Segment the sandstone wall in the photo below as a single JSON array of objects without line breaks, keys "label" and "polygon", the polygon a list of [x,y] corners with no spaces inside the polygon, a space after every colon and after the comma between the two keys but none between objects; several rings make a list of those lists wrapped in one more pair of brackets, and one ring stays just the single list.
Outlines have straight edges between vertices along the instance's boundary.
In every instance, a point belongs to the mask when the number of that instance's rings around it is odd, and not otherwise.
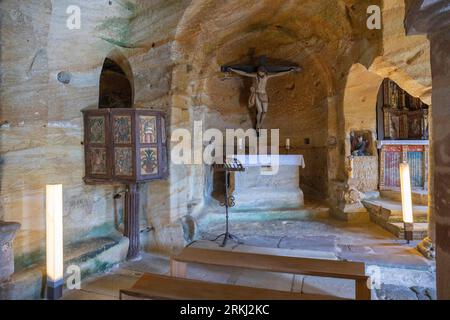
[{"label": "sandstone wall", "polygon": [[39,242],[42,238],[41,230],[45,229],[42,210],[43,196],[43,180],[48,171],[39,171],[46,163],[47,138],[48,96],[49,60],[47,47],[52,5],[50,1],[35,1],[28,3],[12,1],[2,1],[0,5],[0,22],[1,58],[0,62],[1,74],[0,100],[1,104],[1,201],[0,220],[8,220],[17,221],[22,224],[22,228],[15,243],[17,248],[16,255],[21,255],[27,251],[37,250],[42,252],[42,248]]},{"label": "sandstone wall", "polygon": [[[45,185],[49,183],[62,183],[64,187],[64,234],[66,243],[73,241],[114,232],[121,209],[121,203],[115,204],[112,198],[117,187],[93,187],[84,185],[82,178],[84,174],[82,139],[81,109],[98,103],[99,76],[103,60],[114,45],[102,40],[102,26],[108,19],[129,15],[128,10],[121,6],[103,1],[64,1],[2,1],[0,5],[1,13],[1,68],[2,72],[0,93],[1,105],[2,138],[1,153],[2,157],[1,198],[2,206],[0,216],[3,220],[20,222],[22,226],[15,242],[16,268],[20,268],[43,260],[45,253]],[[66,29],[67,7],[73,4],[81,6],[82,27],[79,31]],[[56,77],[61,70],[71,73],[71,80],[69,84],[60,83]]]},{"label": "sandstone wall", "polygon": [[[294,148],[306,156],[307,166],[301,177],[302,187],[321,197],[332,196],[334,183],[345,181],[346,143],[350,129],[374,129],[375,101],[379,79],[389,75],[412,94],[426,98],[430,89],[428,44],[423,37],[406,38],[402,30],[401,0],[390,1],[382,17],[390,24],[383,32],[366,29],[366,7],[381,1],[315,1],[263,0],[259,1],[167,0],[104,1],[96,0],[21,1],[3,0],[0,4],[1,78],[0,94],[1,114],[1,198],[0,219],[23,223],[14,246],[19,267],[42,260],[44,253],[44,190],[47,183],[64,183],[65,238],[67,242],[109,233],[119,229],[122,201],[113,202],[112,196],[123,186],[86,186],[82,181],[84,170],[83,162],[81,109],[98,104],[100,73],[105,57],[111,57],[124,68],[132,81],[134,106],[167,111],[170,130],[182,127],[191,129],[195,120],[204,120],[204,128],[251,128],[253,119],[246,107],[250,83],[238,76],[226,77],[219,71],[222,64],[251,62],[252,57],[267,55],[277,63],[297,63],[305,69],[302,73],[270,80],[268,90],[271,101],[265,127],[280,129],[281,145],[288,136]],[[171,164],[169,179],[150,183],[141,189],[141,226],[152,226],[147,249],[170,251],[184,243],[179,218],[200,212],[210,188],[207,168],[203,165],[177,166]],[[67,9],[68,5],[80,5],[82,15],[82,30],[66,29]],[[63,71],[71,74],[70,84],[62,84],[56,76]]]},{"label": "sandstone wall", "polygon": [[362,1],[305,1],[300,4],[295,1],[260,1],[256,4],[252,1],[192,1],[178,27],[175,49],[180,60],[173,76],[176,87],[174,94],[174,108],[186,109],[195,106],[204,106],[207,126],[222,129],[229,127],[251,128],[253,115],[246,109],[251,81],[239,76],[228,77],[219,72],[222,64],[251,63],[253,58],[263,55],[269,56],[274,62],[297,63],[305,69],[302,73],[269,80],[268,92],[270,100],[269,110],[265,126],[269,128],[280,128],[281,146],[288,137],[293,147],[304,152],[307,158],[312,160],[302,174],[304,186],[326,197],[329,180],[337,179],[339,168],[344,166],[340,155],[344,142],[344,132],[340,127],[342,112],[342,100],[346,77],[353,62],[361,60],[369,64],[380,50],[381,32],[367,30],[365,15],[368,2]]},{"label": "sandstone wall", "polygon": [[[344,100],[343,104],[345,140],[345,156],[350,155],[350,135],[352,131],[369,130],[373,133],[374,143],[377,139],[377,120],[376,106],[378,93],[383,79],[389,78],[395,81],[410,94],[421,99],[427,104],[431,104],[431,81],[430,48],[428,39],[424,36],[406,36],[404,25],[405,5],[403,0],[383,1],[382,20],[382,53],[375,58],[371,64],[358,63],[352,66],[349,73],[344,91]],[[368,191],[368,186],[373,190],[377,189],[377,182],[371,177],[361,177],[359,183],[364,191]],[[378,157],[377,151],[373,143],[371,150],[374,156]],[[356,170],[364,170],[364,166]]]},{"label": "sandstone wall", "polygon": [[429,40],[423,35],[410,35],[406,36],[404,21],[405,21],[405,0],[384,0],[383,5],[382,17],[383,19],[383,54],[375,60],[369,69],[373,72],[383,77],[388,77],[392,79],[411,95],[419,98],[426,103],[431,105],[431,87],[430,44]]},{"label": "sandstone wall", "polygon": [[[171,51],[176,27],[187,1],[31,1],[27,2],[5,1],[1,2],[1,53],[2,85],[0,90],[2,119],[2,186],[0,219],[20,222],[22,227],[15,241],[16,265],[19,268],[43,260],[45,240],[44,190],[47,183],[62,183],[64,187],[64,233],[66,242],[102,235],[121,230],[122,200],[112,200],[115,192],[122,190],[124,186],[85,186],[82,180],[84,174],[82,138],[81,108],[98,105],[100,72],[105,58],[109,57],[121,65],[132,82],[135,106],[163,110],[171,114],[170,105],[171,77],[173,65]],[[157,249],[162,242],[164,249],[182,245],[182,235],[177,217],[186,215],[191,173],[176,169],[171,169],[173,181],[159,181],[141,188],[141,226],[151,225],[155,228],[150,244]],[[66,26],[68,5],[78,5],[81,10],[81,30],[69,30]],[[64,84],[56,79],[61,71],[70,75],[70,83]],[[189,181],[183,186],[184,179]]]}]

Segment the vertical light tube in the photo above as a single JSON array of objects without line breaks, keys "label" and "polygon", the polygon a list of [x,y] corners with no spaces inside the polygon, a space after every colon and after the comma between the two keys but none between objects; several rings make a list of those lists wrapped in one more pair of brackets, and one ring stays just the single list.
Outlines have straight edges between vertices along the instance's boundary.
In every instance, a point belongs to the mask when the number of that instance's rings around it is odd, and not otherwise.
[{"label": "vertical light tube", "polygon": [[62,185],[46,185],[46,253],[47,275],[47,291],[49,299],[58,299],[62,296],[63,276],[64,278],[63,269],[63,204]]},{"label": "vertical light tube", "polygon": [[400,175],[401,189],[402,205],[403,219],[404,223],[412,223],[414,222],[413,218],[412,201],[411,189],[410,170],[409,165],[406,161],[400,164]]}]

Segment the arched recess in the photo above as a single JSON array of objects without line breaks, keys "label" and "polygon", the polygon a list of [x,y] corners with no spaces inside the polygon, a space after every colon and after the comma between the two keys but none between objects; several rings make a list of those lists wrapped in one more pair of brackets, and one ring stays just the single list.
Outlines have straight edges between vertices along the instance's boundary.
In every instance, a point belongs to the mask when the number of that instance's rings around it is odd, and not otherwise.
[{"label": "arched recess", "polygon": [[381,184],[385,185],[380,177],[384,169],[381,159],[383,155],[380,151],[378,146],[385,138],[384,132],[380,132],[384,120],[383,107],[383,84],[386,79],[396,79],[395,83],[404,91],[406,96],[410,99],[418,100],[419,96],[422,102],[426,104],[428,95],[429,88],[420,84],[419,82],[400,69],[386,73],[385,69],[377,69],[377,62],[368,69],[364,66],[358,63],[351,67],[344,92],[344,101],[343,106],[345,141],[345,156],[348,157],[352,155],[352,142],[351,138],[352,134],[361,135],[365,135],[365,139],[369,140],[369,145],[367,153],[373,159],[357,159],[360,168],[355,167],[355,161],[353,169],[353,177],[357,178],[358,184],[358,190],[363,192],[379,190]]},{"label": "arched recess", "polygon": [[357,189],[362,192],[376,191],[378,189],[379,161],[376,143],[377,139],[377,102],[380,88],[383,78],[376,74],[368,71],[366,67],[359,63],[356,63],[350,68],[344,92],[343,107],[343,112],[345,140],[345,150],[344,154],[347,159],[352,155],[352,146],[361,136],[366,143],[365,157],[355,157],[353,161],[353,176],[357,182]]},{"label": "arched recess", "polygon": [[[382,77],[370,71],[360,63],[355,63],[350,69],[347,79],[344,95],[343,109],[344,111],[344,128],[346,140],[345,143],[345,155],[349,156],[351,152],[350,136],[353,131],[370,131],[374,142],[377,138],[377,113],[376,109],[379,90],[383,80]],[[376,150],[374,145],[371,145],[372,153]]]},{"label": "arched recess", "polygon": [[99,108],[132,108],[134,101],[134,81],[132,69],[126,57],[117,50],[114,50],[105,58],[100,76],[99,95]]},{"label": "arched recess", "polygon": [[[186,11],[177,28],[176,39],[172,53],[176,64],[173,75],[173,109],[171,122],[190,127],[193,120],[204,120],[205,129],[212,127],[222,129],[239,127],[245,129],[252,127],[251,115],[246,107],[249,89],[246,79],[236,76],[228,78],[220,72],[220,65],[234,63],[252,63],[257,56],[265,55],[274,60],[285,60],[304,66],[304,73],[297,75],[291,75],[271,81],[268,88],[270,102],[268,115],[266,119],[266,128],[279,128],[281,146],[288,137],[292,146],[302,148],[300,152],[307,156],[306,161],[310,174],[301,178],[301,183],[309,183],[313,192],[324,195],[328,193],[327,183],[333,178],[328,169],[330,163],[329,158],[328,136],[336,136],[338,109],[340,105],[335,102],[337,76],[342,74],[340,68],[345,69],[338,59],[349,52],[341,41],[341,35],[350,36],[353,31],[343,1],[332,2],[333,8],[326,11],[333,17],[321,15],[326,6],[315,1],[306,1],[300,6],[294,1],[265,1],[250,1],[193,1]],[[341,27],[336,33],[336,24]],[[233,11],[232,21],[229,12]]]}]

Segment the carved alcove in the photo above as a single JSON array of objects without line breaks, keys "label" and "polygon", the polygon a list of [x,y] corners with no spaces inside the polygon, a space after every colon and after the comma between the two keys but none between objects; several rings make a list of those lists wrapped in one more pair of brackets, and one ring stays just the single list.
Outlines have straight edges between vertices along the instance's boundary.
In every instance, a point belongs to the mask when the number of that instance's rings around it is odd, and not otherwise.
[{"label": "carved alcove", "polygon": [[138,185],[153,180],[165,178],[168,173],[165,123],[165,116],[163,112],[137,108],[133,108],[133,89],[131,68],[127,68],[126,58],[115,56],[121,63],[120,64],[110,58],[106,58],[100,78],[100,94],[98,107],[82,109],[84,125],[85,183],[93,185],[108,184],[125,184],[125,215],[124,220],[125,228],[124,232],[130,241],[128,256],[129,260],[139,258],[139,200]]},{"label": "carved alcove", "polygon": [[376,153],[376,147],[374,133],[369,130],[353,130],[350,134],[350,152],[349,159],[350,165],[349,169],[351,178],[353,179],[353,183],[357,190],[364,192],[373,191],[378,188],[378,157]]},{"label": "carved alcove", "polygon": [[429,150],[429,106],[421,101],[420,99],[412,96],[390,79],[384,79],[380,89],[378,101],[378,147],[380,150],[380,190],[400,190],[400,183],[399,164],[405,160],[410,164],[411,176],[411,181],[413,190],[427,190],[428,186]]},{"label": "carved alcove", "polygon": [[131,108],[133,104],[133,88],[132,81],[126,71],[117,63],[112,58],[105,58],[100,77],[99,100],[99,108]]}]

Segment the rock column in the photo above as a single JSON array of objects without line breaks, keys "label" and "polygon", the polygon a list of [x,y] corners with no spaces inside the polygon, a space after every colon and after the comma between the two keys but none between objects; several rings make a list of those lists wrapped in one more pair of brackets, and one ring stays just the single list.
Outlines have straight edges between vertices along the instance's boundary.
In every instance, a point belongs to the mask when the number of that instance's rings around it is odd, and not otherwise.
[{"label": "rock column", "polygon": [[450,5],[448,0],[409,0],[407,9],[406,28],[408,35],[427,34],[431,44],[432,88],[432,156],[434,167],[431,173],[433,184],[432,188],[434,196],[434,207],[433,216],[435,224],[436,270],[438,299],[450,299],[450,174],[450,53]]}]

